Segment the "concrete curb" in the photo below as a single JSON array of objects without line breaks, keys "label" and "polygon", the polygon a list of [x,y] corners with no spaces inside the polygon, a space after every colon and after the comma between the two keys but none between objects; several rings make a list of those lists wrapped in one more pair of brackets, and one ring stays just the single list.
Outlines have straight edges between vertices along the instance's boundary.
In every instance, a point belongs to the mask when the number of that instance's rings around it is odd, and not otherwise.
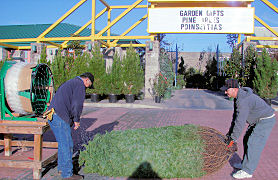
[{"label": "concrete curb", "polygon": [[111,107],[115,108],[113,107],[129,108],[146,108],[161,109],[165,109],[165,107],[151,105],[141,104],[136,104],[132,103],[128,104],[112,103],[84,103],[84,106],[89,107]]},{"label": "concrete curb", "polygon": [[[164,104],[156,105],[158,106],[152,105],[143,104],[129,103],[124,104],[126,103],[100,103],[102,102],[95,103],[91,103],[85,102],[84,105],[84,107],[93,107],[102,108],[100,107],[109,108],[132,108],[136,109],[137,108],[142,109],[146,108],[147,109],[185,109],[187,108],[170,107],[168,107]],[[278,111],[278,107],[276,105],[275,108],[272,104],[272,108],[276,111]]]}]

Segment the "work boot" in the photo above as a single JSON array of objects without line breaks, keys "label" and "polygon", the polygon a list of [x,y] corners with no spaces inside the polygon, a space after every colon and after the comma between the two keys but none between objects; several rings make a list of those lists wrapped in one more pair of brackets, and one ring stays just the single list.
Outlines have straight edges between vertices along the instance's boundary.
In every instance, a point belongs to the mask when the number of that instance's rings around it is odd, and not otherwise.
[{"label": "work boot", "polygon": [[83,176],[79,175],[71,175],[73,176],[66,178],[62,178],[65,180],[79,180],[83,179]]},{"label": "work boot", "polygon": [[233,177],[237,179],[252,178],[252,175],[247,173],[248,172],[242,171],[244,170],[240,170],[238,171],[232,175]]}]

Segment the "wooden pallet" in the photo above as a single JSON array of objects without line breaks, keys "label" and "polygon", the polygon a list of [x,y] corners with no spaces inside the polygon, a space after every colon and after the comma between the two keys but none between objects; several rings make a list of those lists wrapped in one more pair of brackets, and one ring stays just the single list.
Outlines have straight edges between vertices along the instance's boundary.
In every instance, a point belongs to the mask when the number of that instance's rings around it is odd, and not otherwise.
[{"label": "wooden pallet", "polygon": [[[33,121],[12,121],[0,120],[0,133],[4,133],[4,140],[0,140],[0,145],[4,145],[4,157],[0,155],[0,167],[6,167],[25,168],[29,168],[33,169],[33,179],[41,179],[41,171],[43,167],[57,158],[57,154],[58,142],[43,142],[42,139],[43,133],[50,129],[50,127],[47,122],[42,119],[35,122]],[[33,147],[33,157],[31,160],[27,160],[12,158],[13,154],[12,153],[12,146],[23,147]],[[12,134],[30,134],[34,135],[34,141],[24,141],[12,140]],[[56,150],[56,152],[49,153],[50,156],[42,158],[43,148],[52,148]]]}]

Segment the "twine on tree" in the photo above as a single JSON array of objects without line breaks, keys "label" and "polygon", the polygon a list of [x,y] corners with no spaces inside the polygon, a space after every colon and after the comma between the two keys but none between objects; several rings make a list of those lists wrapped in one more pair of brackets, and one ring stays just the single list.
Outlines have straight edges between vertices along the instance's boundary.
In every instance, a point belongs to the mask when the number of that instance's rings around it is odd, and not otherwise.
[{"label": "twine on tree", "polygon": [[203,161],[204,159],[203,170],[208,174],[210,174],[217,171],[222,168],[225,163],[231,158],[235,151],[237,151],[237,146],[234,142],[233,146],[228,148],[226,143],[224,143],[225,136],[220,132],[212,128],[201,126],[198,133],[200,134],[205,144],[205,150],[203,154]]}]

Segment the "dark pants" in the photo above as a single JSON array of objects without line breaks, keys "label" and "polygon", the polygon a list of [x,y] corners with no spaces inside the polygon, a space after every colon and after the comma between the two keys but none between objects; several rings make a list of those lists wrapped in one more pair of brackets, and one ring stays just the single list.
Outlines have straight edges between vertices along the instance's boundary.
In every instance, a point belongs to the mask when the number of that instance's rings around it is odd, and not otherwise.
[{"label": "dark pants", "polygon": [[57,115],[55,114],[53,115],[53,119],[52,121],[48,121],[51,128],[55,136],[56,140],[58,143],[58,171],[62,171],[61,175],[63,178],[67,178],[72,176],[73,174],[73,165],[72,161],[73,149],[73,141],[72,139],[70,125],[68,124]]}]

